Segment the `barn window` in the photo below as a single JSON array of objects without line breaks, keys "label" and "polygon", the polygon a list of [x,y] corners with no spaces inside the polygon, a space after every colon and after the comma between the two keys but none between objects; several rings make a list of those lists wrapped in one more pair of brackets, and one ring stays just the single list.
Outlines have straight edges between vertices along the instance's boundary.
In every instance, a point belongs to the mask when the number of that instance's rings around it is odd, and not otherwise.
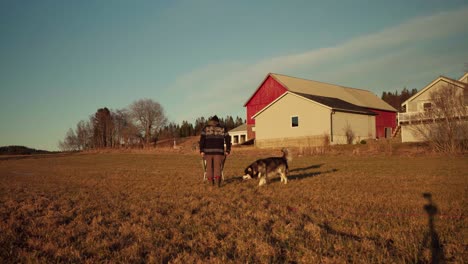
[{"label": "barn window", "polygon": [[294,127],[298,127],[299,123],[298,116],[293,116],[291,119],[291,126]]}]

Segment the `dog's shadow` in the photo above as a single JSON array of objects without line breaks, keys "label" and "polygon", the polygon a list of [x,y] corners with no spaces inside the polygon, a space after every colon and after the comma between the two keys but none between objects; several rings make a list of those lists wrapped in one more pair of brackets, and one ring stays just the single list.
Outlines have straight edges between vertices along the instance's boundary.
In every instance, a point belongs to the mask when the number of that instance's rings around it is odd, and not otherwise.
[{"label": "dog's shadow", "polygon": [[324,163],[320,164],[312,165],[307,167],[301,168],[296,168],[288,171],[291,172],[304,171],[312,169],[317,169],[323,166],[326,163]]},{"label": "dog's shadow", "polygon": [[[288,181],[291,180],[300,180],[308,178],[315,177],[322,175],[336,172],[339,169],[329,169],[331,170],[315,172],[296,174],[290,174],[288,177]],[[279,177],[273,177],[275,178],[271,178],[267,181],[272,182],[277,182],[281,180]]]},{"label": "dog's shadow", "polygon": [[[338,169],[333,169],[325,171],[312,172],[305,172],[312,169],[317,169],[323,166],[326,163],[321,163],[323,164],[317,164],[305,167],[292,169],[289,171],[288,180],[297,180],[314,177],[338,171]],[[224,180],[225,185],[226,184],[245,181],[242,176],[234,176]],[[280,177],[274,177],[269,179],[268,181],[271,182],[276,182],[280,181]],[[303,172],[306,173],[292,174],[295,172]]]}]

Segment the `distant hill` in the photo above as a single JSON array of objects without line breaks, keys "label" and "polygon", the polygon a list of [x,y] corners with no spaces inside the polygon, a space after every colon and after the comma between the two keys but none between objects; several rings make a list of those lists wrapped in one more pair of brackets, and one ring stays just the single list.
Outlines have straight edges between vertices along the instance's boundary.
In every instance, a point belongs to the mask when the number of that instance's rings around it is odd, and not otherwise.
[{"label": "distant hill", "polygon": [[48,151],[42,150],[38,150],[30,148],[23,146],[3,146],[1,147],[0,148],[0,155],[23,155],[38,154],[42,154],[53,153]]}]

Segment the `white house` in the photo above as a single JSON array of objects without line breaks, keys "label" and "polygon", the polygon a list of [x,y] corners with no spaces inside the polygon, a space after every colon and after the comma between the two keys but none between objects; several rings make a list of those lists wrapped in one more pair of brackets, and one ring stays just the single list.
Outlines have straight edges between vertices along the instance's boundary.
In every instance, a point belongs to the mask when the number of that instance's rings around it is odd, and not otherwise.
[{"label": "white house", "polygon": [[[423,141],[423,139],[416,129],[423,122],[432,121],[430,120],[425,120],[424,113],[431,110],[432,106],[431,97],[431,93],[445,89],[454,89],[455,94],[464,98],[465,106],[468,105],[468,94],[467,90],[468,78],[468,73],[465,73],[460,79],[456,80],[443,76],[438,77],[414,95],[404,102],[402,103],[402,107],[406,111],[398,114],[398,121],[401,128],[401,132],[402,142],[418,142]],[[466,116],[462,118],[467,118]]]}]

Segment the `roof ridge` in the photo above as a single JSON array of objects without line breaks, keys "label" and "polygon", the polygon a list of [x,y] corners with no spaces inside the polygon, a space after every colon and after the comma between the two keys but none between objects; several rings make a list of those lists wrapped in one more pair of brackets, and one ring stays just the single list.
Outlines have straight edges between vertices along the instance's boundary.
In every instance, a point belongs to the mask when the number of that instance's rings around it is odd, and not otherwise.
[{"label": "roof ridge", "polygon": [[455,83],[461,86],[462,87],[458,87],[462,89],[467,89],[468,85],[466,83],[456,80],[453,79],[449,77],[447,77],[443,75],[439,75],[439,76],[431,81],[427,84],[423,86],[420,90],[418,90],[416,94],[413,95],[403,102],[400,104],[402,105],[406,104],[411,99],[414,97],[418,96],[424,91],[434,84],[439,80],[443,80],[448,81],[447,80]]},{"label": "roof ridge", "polygon": [[[465,83],[460,81],[449,77],[443,75],[439,75],[439,79],[440,78],[444,78],[459,84],[463,84],[461,85],[464,86],[467,84]],[[434,79],[437,80],[438,78]],[[462,88],[464,88],[463,86]]]},{"label": "roof ridge", "polygon": [[[269,73],[269,75],[281,84],[289,91],[300,92],[313,95],[322,94],[326,94],[333,95],[340,98],[345,101],[352,102],[356,105],[364,107],[396,112],[397,110],[391,106],[391,105],[384,101],[372,91],[359,88],[355,88],[306,79],[275,73]],[[323,88],[330,88],[328,89],[321,89]],[[336,93],[342,94],[340,96]]]},{"label": "roof ridge", "polygon": [[[369,110],[365,107],[357,105],[339,98],[326,96],[316,95],[306,94],[298,92],[289,92],[297,95],[327,106],[335,110],[342,110],[354,112],[359,113],[375,114],[375,112]],[[330,102],[326,103],[325,101],[321,101],[320,99],[331,100],[340,102],[340,103],[346,105],[344,106],[339,106]]]},{"label": "roof ridge", "polygon": [[270,73],[270,74],[283,76],[291,78],[303,80],[308,81],[325,84],[331,85],[343,88],[359,90],[371,93],[373,94],[374,93],[370,91],[365,89],[359,88],[350,87],[336,84],[320,81],[319,81],[308,79],[296,77],[284,74],[272,73]]}]

